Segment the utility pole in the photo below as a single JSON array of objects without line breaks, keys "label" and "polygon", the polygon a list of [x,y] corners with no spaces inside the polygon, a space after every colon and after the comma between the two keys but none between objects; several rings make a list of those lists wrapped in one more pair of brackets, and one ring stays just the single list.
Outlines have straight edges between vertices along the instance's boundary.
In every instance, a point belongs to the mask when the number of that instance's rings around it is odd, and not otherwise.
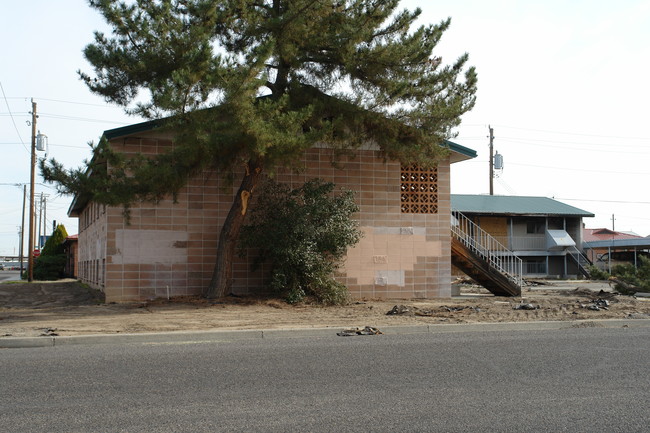
[{"label": "utility pole", "polygon": [[28,237],[29,241],[28,256],[28,281],[33,282],[33,272],[34,258],[33,251],[35,243],[34,240],[34,199],[35,177],[36,147],[36,131],[37,109],[37,105],[32,98],[32,125],[31,148],[30,177],[30,197],[29,220],[29,235]]},{"label": "utility pole", "polygon": [[612,231],[616,232],[615,231],[615,214],[612,214]]},{"label": "utility pole", "polygon": [[48,237],[47,236],[47,206],[46,201],[47,203],[47,197],[43,197],[43,195],[42,194],[43,200],[43,236],[41,239],[41,250],[45,243],[44,238]]},{"label": "utility pole", "polygon": [[489,159],[489,194],[492,195],[494,194],[493,184],[494,174],[494,161],[493,142],[494,138],[493,133],[493,128],[489,125],[489,134],[490,132],[489,141],[489,150],[490,154]]},{"label": "utility pole", "polygon": [[37,240],[38,250],[42,249],[42,230],[41,232],[43,221],[43,220],[44,199],[42,191],[40,194],[39,204],[38,221],[38,235]]},{"label": "utility pole", "polygon": [[25,218],[25,209],[27,190],[27,185],[23,185],[23,197],[22,212],[21,231],[19,251],[20,271],[21,279],[24,269],[23,259],[24,253],[24,240]]}]

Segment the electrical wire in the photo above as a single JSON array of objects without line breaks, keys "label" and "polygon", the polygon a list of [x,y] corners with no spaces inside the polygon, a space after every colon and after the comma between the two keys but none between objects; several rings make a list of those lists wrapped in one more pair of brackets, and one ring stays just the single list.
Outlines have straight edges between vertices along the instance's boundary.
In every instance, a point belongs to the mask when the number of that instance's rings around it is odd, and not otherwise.
[{"label": "electrical wire", "polygon": [[[58,144],[48,143],[48,146],[59,147],[73,148],[84,149],[90,150],[89,146],[80,146],[70,145]],[[19,144],[21,143],[7,142],[0,142],[0,145],[12,145]]]},{"label": "electrical wire", "polygon": [[639,137],[619,136],[615,136],[594,134],[590,134],[569,132],[547,130],[535,129],[529,128],[517,127],[502,125],[494,125],[495,127],[518,130],[527,131],[540,132],[552,134],[568,135],[579,136],[591,137],[608,138],[625,139],[636,140],[650,140],[650,137]]},{"label": "electrical wire", "polygon": [[10,108],[4,89],[1,82],[0,83],[0,89],[2,92],[3,97],[13,124],[15,130],[23,147],[28,154],[30,153],[29,149],[28,149],[23,140],[18,128],[17,127],[15,120]]},{"label": "electrical wire", "polygon": [[[590,172],[604,174],[616,174],[631,175],[646,176],[650,174],[650,172],[641,172],[619,171],[612,171],[600,169],[583,169],[571,167],[561,167],[544,165],[528,164],[510,162],[508,165],[511,166],[516,166],[537,168],[554,170],[558,171],[583,172]],[[472,160],[468,161],[464,161],[462,165],[474,164],[478,164],[483,165],[488,164],[488,160]]]},{"label": "electrical wire", "polygon": [[587,199],[565,198],[555,197],[553,198],[558,200],[577,201],[591,202],[608,203],[631,204],[646,205],[650,205],[650,202],[642,201],[631,201],[613,200],[591,199]]},{"label": "electrical wire", "polygon": [[633,175],[646,176],[650,173],[646,172],[642,173],[638,172],[622,171],[608,171],[600,169],[584,169],[564,167],[547,166],[530,164],[514,163],[510,162],[509,165],[515,166],[528,167],[548,169],[552,170],[578,172],[588,172],[604,174],[616,174]]},{"label": "electrical wire", "polygon": [[[582,151],[593,151],[609,153],[622,153],[621,148],[624,147],[635,147],[633,148],[646,147],[642,144],[631,144],[627,145],[623,144],[616,144],[616,149],[609,150],[597,149],[593,149],[594,146],[606,146],[611,148],[615,146],[611,144],[599,143],[572,142],[549,140],[527,138],[506,137],[499,137],[499,142],[516,143],[520,144],[524,143],[527,145],[543,147],[560,148],[565,150],[570,149]],[[648,152],[635,152],[627,150],[624,151],[625,154],[646,154],[650,153],[650,142],[647,148]],[[570,146],[547,144],[549,143],[555,143],[576,144],[585,146],[587,147],[574,147]]]},{"label": "electrical wire", "polygon": [[61,115],[48,113],[39,113],[39,116],[46,118],[50,118],[62,120],[80,121],[89,122],[110,124],[121,125],[128,125],[129,123],[124,122],[112,121],[108,121],[104,119],[97,119],[78,117]]}]

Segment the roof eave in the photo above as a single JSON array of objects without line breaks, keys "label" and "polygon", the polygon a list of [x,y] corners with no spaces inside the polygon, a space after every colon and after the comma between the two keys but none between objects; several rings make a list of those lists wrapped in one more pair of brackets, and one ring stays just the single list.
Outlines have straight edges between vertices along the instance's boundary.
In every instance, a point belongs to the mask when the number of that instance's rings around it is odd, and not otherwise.
[{"label": "roof eave", "polygon": [[451,152],[450,163],[454,163],[472,159],[477,157],[477,152],[474,150],[450,141],[445,139],[443,146],[448,148]]}]

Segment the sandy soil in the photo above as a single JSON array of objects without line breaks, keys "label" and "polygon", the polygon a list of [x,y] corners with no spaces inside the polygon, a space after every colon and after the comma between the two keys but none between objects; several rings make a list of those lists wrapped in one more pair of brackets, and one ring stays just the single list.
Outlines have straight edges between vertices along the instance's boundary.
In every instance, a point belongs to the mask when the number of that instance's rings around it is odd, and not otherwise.
[{"label": "sandy soil", "polygon": [[235,329],[319,328],[325,327],[342,328],[371,326],[379,328],[396,325],[446,324],[488,322],[552,321],[581,321],[599,319],[650,319],[650,299],[619,295],[611,291],[608,282],[576,281],[547,282],[526,287],[521,298],[495,297],[475,285],[462,285],[461,295],[450,299],[428,300],[365,300],[353,302],[346,306],[328,307],[317,305],[290,305],[275,299],[246,298],[230,297],[213,301],[190,297],[131,304],[102,304],[97,293],[75,282],[47,284],[41,283],[0,283],[0,337],[21,336],[100,334]]}]

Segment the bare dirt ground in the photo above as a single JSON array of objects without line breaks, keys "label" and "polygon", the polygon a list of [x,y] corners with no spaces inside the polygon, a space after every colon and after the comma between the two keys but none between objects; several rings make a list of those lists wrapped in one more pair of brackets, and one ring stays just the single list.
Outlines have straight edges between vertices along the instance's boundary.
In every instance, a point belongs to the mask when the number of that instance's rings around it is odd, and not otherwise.
[{"label": "bare dirt ground", "polygon": [[332,307],[306,304],[291,305],[276,299],[229,297],[211,301],[196,297],[164,299],[140,303],[118,304],[103,304],[101,294],[73,281],[51,283],[31,283],[17,282],[0,284],[0,338],[51,335],[67,336],[73,335],[158,332],[204,330],[319,328],[382,327],[400,325],[447,324],[489,322],[553,321],[579,321],[574,324],[579,326],[595,319],[650,319],[650,299],[619,295],[612,290],[607,282],[579,281],[555,281],[531,282],[524,290],[521,298],[496,297],[478,286],[461,284],[461,295],[449,299],[427,300],[368,300],[353,301],[349,305]]}]

